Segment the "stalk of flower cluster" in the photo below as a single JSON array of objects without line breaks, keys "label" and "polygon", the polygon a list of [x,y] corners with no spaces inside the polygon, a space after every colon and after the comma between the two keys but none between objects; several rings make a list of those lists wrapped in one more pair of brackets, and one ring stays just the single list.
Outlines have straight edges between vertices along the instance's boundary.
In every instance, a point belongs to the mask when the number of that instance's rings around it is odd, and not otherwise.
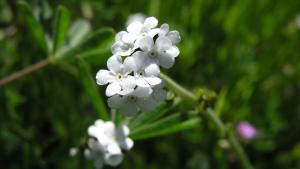
[{"label": "stalk of flower cluster", "polygon": [[[206,113],[208,118],[214,123],[215,123],[218,129],[221,133],[227,134],[228,139],[233,149],[237,155],[240,161],[242,166],[246,169],[253,169],[253,168],[245,152],[240,144],[237,140],[236,137],[232,131],[228,131],[227,131],[225,126],[223,122],[216,114],[211,108],[207,108],[205,112]],[[192,102],[197,105],[197,96],[176,82],[166,75],[161,73],[160,76],[166,83],[166,85],[170,87],[172,89],[180,96],[190,102]]]}]

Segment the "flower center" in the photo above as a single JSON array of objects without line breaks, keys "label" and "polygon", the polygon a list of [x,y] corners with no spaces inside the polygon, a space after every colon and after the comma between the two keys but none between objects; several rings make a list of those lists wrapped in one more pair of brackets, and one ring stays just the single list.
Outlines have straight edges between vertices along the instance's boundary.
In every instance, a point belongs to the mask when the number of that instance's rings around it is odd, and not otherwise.
[{"label": "flower center", "polygon": [[123,79],[123,75],[119,73],[116,75],[116,77],[118,80],[122,80]]},{"label": "flower center", "polygon": [[142,34],[141,32],[141,36],[144,37],[147,35],[144,31]]},{"label": "flower center", "polygon": [[152,50],[148,52],[148,56],[152,58],[153,58],[157,56],[157,53],[153,50]]},{"label": "flower center", "polygon": [[128,100],[134,102],[138,101],[137,100],[137,97],[135,96],[131,96],[133,95],[129,96],[128,95]]},{"label": "flower center", "polygon": [[137,75],[140,77],[144,76],[144,72],[142,71],[138,72],[137,71]]}]

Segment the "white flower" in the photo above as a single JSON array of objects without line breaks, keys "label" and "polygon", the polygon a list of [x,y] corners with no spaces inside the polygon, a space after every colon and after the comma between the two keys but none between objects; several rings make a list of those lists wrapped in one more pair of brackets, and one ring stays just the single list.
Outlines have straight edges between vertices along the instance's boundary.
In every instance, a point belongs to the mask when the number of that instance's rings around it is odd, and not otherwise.
[{"label": "white flower", "polygon": [[143,38],[140,41],[140,47],[142,51],[136,52],[133,55],[134,58],[136,62],[140,62],[148,64],[148,65],[155,64],[159,65],[165,68],[169,68],[173,66],[175,61],[175,59],[179,54],[179,49],[175,46],[172,44],[171,40],[165,37],[158,37],[154,43],[153,39],[148,36]]},{"label": "white flower", "polygon": [[109,70],[102,70],[104,69],[99,70],[96,76],[97,82],[97,84],[102,85],[109,84],[106,89],[106,96],[111,96],[117,94],[125,94],[132,91],[135,86],[135,80],[133,76],[129,75],[132,71],[132,69],[129,65],[125,63],[123,64],[120,56],[115,55],[111,57],[110,57],[107,62],[107,66]]},{"label": "white flower", "polygon": [[102,149],[102,147],[95,139],[91,138],[88,141],[88,149],[87,147],[84,151],[84,156],[89,160],[94,160],[94,167],[97,169],[102,169],[102,168],[104,164],[104,159],[103,155],[104,149]]},{"label": "white flower", "polygon": [[144,21],[146,17],[143,13],[135,13],[137,14],[133,14],[129,16],[126,24],[127,26],[134,22],[142,22],[140,23],[144,22]]},{"label": "white flower", "polygon": [[143,87],[137,87],[134,91],[128,94],[123,96],[117,95],[111,96],[113,97],[108,98],[108,104],[110,108],[116,109],[120,109],[120,112],[127,116],[132,116],[136,114],[140,109],[147,112],[149,111],[149,105],[146,98],[148,98],[152,92],[152,90],[151,88]]},{"label": "white flower", "polygon": [[123,160],[123,156],[121,148],[125,150],[130,150],[133,146],[133,142],[128,136],[130,132],[128,127],[126,125],[122,125],[117,128],[113,122],[109,121],[105,122],[101,120],[97,120],[94,125],[90,126],[88,129],[88,134],[93,137],[88,140],[88,149],[85,150],[84,154],[86,158],[91,160],[95,160],[94,164],[97,169],[101,169],[104,163],[111,166],[116,166],[120,164]]},{"label": "white flower", "polygon": [[130,55],[132,54],[134,50],[138,48],[135,44],[136,38],[136,36],[134,36],[131,34],[125,31],[118,32],[115,39],[117,41],[112,45],[111,49],[113,54],[117,55],[126,56]]},{"label": "white flower", "polygon": [[164,83],[162,81],[161,83],[157,85],[152,88],[153,90],[150,96],[144,99],[144,103],[145,101],[146,105],[144,105],[144,111],[149,112],[153,111],[158,106],[161,101],[165,100],[167,93],[163,88],[164,87]]},{"label": "white flower", "polygon": [[[159,69],[157,65],[156,64],[152,64],[150,67],[145,61],[144,63],[141,57],[137,57],[136,54],[132,57],[127,57],[125,60],[125,61],[134,71],[134,75],[136,83],[136,85],[142,87],[146,87],[151,88],[151,86],[154,86],[161,83],[163,81],[158,77],[157,77],[159,74]],[[135,58],[136,57],[138,58]]]},{"label": "white flower", "polygon": [[135,36],[135,39],[139,40],[141,38],[147,36],[154,37],[157,33],[158,35],[159,29],[157,28],[156,27],[158,23],[158,20],[154,17],[149,17],[145,19],[144,22],[140,22],[136,21],[137,22],[132,22],[132,23],[128,25],[127,29],[128,33],[129,33],[133,36]]},{"label": "white flower", "polygon": [[162,24],[160,28],[159,35],[159,37],[163,37],[163,36],[167,37],[170,41],[171,39],[172,44],[174,45],[178,44],[181,40],[181,38],[178,31],[170,31],[169,33],[169,25],[167,24]]},{"label": "white flower", "polygon": [[98,141],[107,151],[112,153],[121,152],[121,151],[120,147],[126,150],[128,150],[132,148],[133,144],[133,141],[127,136],[131,133],[130,132],[128,127],[122,124],[118,129],[113,122],[109,121],[105,122],[101,120],[97,120],[94,125],[93,125],[88,128],[88,132],[90,136],[97,138]]}]

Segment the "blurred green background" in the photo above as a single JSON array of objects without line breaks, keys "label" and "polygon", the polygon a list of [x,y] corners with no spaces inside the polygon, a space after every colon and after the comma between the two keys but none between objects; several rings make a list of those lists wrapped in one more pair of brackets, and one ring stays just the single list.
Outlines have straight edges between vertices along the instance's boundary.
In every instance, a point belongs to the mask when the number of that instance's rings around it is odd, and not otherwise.
[{"label": "blurred green background", "polygon": [[[123,0],[29,0],[33,13],[47,34],[53,34],[53,19],[58,5],[64,5],[69,11],[72,21],[83,18],[89,22],[93,31],[103,27],[111,27],[117,32],[123,30],[129,15],[139,12],[158,18],[160,24],[167,22],[171,28],[180,31],[182,40],[179,46],[181,52],[174,67],[166,72],[178,82],[192,90],[203,87],[215,90],[218,95],[215,109],[226,123],[235,124],[242,120],[247,120],[257,127],[261,136],[253,141],[242,142],[255,168],[262,169],[300,169],[300,103],[300,24],[297,28],[296,18],[300,11],[300,0],[222,0],[216,1],[194,0],[137,0],[133,1]],[[77,71],[77,63],[60,63],[52,65],[0,87],[0,160],[1,168],[11,169],[28,168],[64,168],[93,168],[92,162],[86,160],[80,155],[69,157],[69,149],[80,144],[86,134],[86,130],[98,117],[97,111],[80,77],[73,73]],[[219,145],[219,138],[214,125],[204,118],[200,127],[176,134],[143,141],[136,141],[133,149],[127,153],[123,162],[118,168],[131,169],[183,169],[224,169],[241,168],[236,157],[230,149],[222,149]],[[47,58],[47,54],[32,35],[33,30],[25,22],[26,18],[19,8],[15,0],[0,0],[0,79],[14,72]],[[107,57],[112,53],[106,49],[102,54],[90,57],[86,61],[91,68],[93,78],[99,68],[104,68]],[[98,87],[99,92],[103,97],[104,87]],[[177,109],[186,110],[183,103]]]}]

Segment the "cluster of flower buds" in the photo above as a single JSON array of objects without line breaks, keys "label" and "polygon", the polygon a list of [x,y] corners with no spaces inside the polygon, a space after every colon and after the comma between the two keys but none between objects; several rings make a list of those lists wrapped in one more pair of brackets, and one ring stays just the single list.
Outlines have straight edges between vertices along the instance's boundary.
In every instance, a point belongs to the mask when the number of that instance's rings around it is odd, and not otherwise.
[{"label": "cluster of flower buds", "polygon": [[104,164],[111,166],[116,166],[122,162],[123,158],[122,150],[120,149],[126,150],[130,150],[133,146],[133,141],[128,137],[129,133],[129,129],[126,125],[122,125],[117,128],[114,123],[110,121],[105,122],[101,120],[97,120],[94,124],[88,128],[88,133],[91,137],[88,141],[88,148],[84,150],[84,154],[87,159],[94,160],[94,164],[95,168],[100,169],[102,168]]},{"label": "cluster of flower buds", "polygon": [[125,116],[132,116],[141,110],[145,112],[153,111],[160,101],[164,100],[167,92],[163,89],[164,85],[162,81],[159,77],[160,67],[169,68],[173,66],[176,58],[179,54],[179,50],[176,45],[180,42],[180,37],[178,31],[169,31],[169,24],[163,24],[158,28],[158,20],[154,17],[149,17],[141,21],[132,21],[127,27],[126,31],[122,31],[116,34],[115,42],[111,48],[113,55],[108,59],[107,64],[108,70],[99,70],[96,76],[97,84],[104,85],[108,84],[105,92],[108,97],[108,104],[111,109],[119,109]]}]

